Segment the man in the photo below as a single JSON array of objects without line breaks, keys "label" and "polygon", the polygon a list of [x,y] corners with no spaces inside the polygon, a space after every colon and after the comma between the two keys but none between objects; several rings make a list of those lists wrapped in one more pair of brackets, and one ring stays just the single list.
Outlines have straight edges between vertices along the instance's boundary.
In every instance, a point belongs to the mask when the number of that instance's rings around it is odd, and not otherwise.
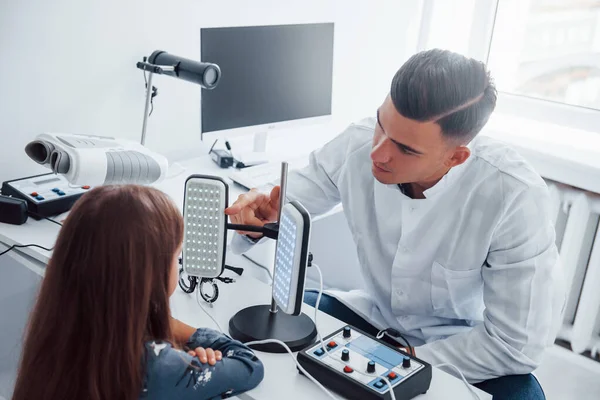
[{"label": "man", "polygon": [[[289,174],[288,197],[300,201],[313,216],[327,211],[341,202],[356,244],[366,290],[362,299],[341,295],[340,300],[326,296],[320,309],[371,332],[390,327],[418,341],[417,356],[433,364],[450,363],[457,367],[470,382],[493,394],[495,399],[544,399],[543,392],[531,372],[539,365],[544,349],[553,343],[558,329],[565,300],[554,230],[550,217],[550,197],[544,181],[518,154],[505,145],[477,135],[486,123],[495,107],[497,92],[483,63],[447,51],[433,50],[413,55],[393,77],[390,93],[377,111],[377,117],[357,123],[311,155],[309,167]],[[277,218],[279,188],[275,187],[270,194],[254,190],[240,197],[226,212],[234,223],[261,225]],[[307,294],[305,301],[314,304],[314,296]]]}]

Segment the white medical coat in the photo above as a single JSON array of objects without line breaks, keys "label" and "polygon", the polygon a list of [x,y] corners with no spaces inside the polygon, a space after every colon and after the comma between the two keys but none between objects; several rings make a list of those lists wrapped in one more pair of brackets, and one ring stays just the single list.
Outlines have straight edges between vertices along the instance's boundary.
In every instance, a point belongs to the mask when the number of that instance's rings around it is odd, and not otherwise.
[{"label": "white medical coat", "polygon": [[[313,216],[324,213],[341,203],[356,245],[365,289],[333,294],[377,327],[393,327],[425,344],[416,348],[416,355],[433,364],[450,363],[459,368],[471,383],[507,375],[529,373],[539,365],[544,349],[553,342],[561,323],[565,294],[553,227],[550,216],[550,198],[545,182],[515,151],[501,143],[485,137],[478,137],[470,145],[472,153],[467,162],[450,170],[436,185],[424,192],[426,199],[412,199],[403,194],[398,186],[381,184],[372,176],[370,154],[376,119],[370,118],[350,126],[344,132],[320,149],[312,153],[308,167],[288,174],[287,199],[300,201]],[[234,247],[241,251],[247,249],[247,242],[236,238]]]}]

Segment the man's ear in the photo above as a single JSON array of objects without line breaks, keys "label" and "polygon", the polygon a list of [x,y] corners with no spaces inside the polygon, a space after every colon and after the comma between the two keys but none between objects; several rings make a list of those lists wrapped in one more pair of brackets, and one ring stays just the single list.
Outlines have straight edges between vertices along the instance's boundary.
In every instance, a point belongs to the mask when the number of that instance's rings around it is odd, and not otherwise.
[{"label": "man's ear", "polygon": [[450,168],[460,165],[466,161],[470,157],[471,151],[467,146],[461,145],[454,148],[453,153],[450,158],[447,159],[445,165]]}]

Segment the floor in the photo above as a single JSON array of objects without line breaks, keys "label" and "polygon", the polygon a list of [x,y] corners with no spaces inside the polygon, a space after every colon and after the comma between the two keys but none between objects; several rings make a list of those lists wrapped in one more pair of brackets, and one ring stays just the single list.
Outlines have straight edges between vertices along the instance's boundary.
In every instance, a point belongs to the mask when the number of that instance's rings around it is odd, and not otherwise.
[{"label": "floor", "polygon": [[571,351],[558,346],[553,346],[547,353],[542,364],[535,373],[543,388],[546,394],[547,400],[598,400],[600,397],[600,362],[596,361],[577,355]]}]

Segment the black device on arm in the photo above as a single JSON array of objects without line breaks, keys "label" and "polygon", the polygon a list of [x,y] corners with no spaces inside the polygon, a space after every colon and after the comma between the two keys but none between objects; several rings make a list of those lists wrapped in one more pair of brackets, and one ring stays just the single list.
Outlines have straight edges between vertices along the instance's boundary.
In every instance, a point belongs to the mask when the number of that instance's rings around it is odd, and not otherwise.
[{"label": "black device on arm", "polygon": [[147,58],[140,62],[135,63],[137,68],[150,73],[146,82],[146,98],[141,139],[140,143],[144,146],[146,138],[147,121],[151,111],[152,98],[156,95],[157,89],[152,85],[153,75],[158,74],[170,76],[200,85],[204,89],[211,90],[215,88],[220,81],[221,71],[218,65],[211,63],[196,61],[173,55],[161,50],[156,50]]},{"label": "black device on arm", "polygon": [[170,54],[165,51],[160,50],[156,50],[149,57],[148,62],[157,66],[172,66],[174,70],[167,70],[161,73],[198,84],[205,89],[213,89],[217,84],[220,78],[221,73],[219,66],[215,64],[188,59]]}]

